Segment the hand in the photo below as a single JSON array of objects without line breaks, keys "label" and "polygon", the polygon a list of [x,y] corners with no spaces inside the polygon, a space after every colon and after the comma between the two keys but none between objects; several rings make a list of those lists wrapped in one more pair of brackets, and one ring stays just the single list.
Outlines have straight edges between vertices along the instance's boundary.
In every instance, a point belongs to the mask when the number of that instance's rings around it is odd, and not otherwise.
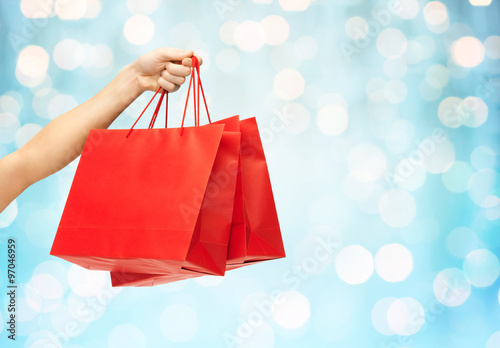
[{"label": "hand", "polygon": [[[159,86],[169,92],[176,92],[185,81],[185,77],[190,75],[191,71],[192,61],[190,57],[193,55],[193,51],[187,51],[175,48],[162,47],[154,50],[148,53],[143,55],[136,61],[132,64],[132,68],[136,71],[138,87],[141,93],[147,90],[156,91]],[[201,65],[203,60],[197,56]]]}]

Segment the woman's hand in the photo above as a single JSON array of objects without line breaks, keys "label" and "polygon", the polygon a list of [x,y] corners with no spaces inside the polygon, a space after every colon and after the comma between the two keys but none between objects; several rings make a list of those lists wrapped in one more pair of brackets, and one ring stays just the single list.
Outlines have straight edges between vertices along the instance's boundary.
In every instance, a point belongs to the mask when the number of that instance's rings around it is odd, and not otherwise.
[{"label": "woman's hand", "polygon": [[[193,55],[193,51],[187,51],[175,48],[161,47],[143,55],[130,66],[137,73],[137,83],[139,90],[139,94],[147,90],[156,91],[159,86],[169,92],[176,92],[185,81],[185,77],[190,75],[192,62],[190,57]],[[201,66],[203,60],[198,56]]]}]

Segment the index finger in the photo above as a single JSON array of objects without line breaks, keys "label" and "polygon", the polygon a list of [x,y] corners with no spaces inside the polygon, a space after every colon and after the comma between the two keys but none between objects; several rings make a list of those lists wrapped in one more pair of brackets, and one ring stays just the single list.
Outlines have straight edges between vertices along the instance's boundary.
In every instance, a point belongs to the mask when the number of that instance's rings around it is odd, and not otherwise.
[{"label": "index finger", "polygon": [[[192,67],[192,59],[190,58],[184,58],[182,61],[182,65],[189,67]],[[203,64],[203,60],[200,56],[196,55],[195,55],[198,59],[200,66]]]}]

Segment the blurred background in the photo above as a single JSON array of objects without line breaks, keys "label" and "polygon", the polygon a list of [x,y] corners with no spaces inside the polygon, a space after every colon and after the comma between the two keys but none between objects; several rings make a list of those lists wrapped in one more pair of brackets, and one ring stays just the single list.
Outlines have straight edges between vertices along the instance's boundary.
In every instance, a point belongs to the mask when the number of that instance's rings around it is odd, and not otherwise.
[{"label": "blurred background", "polygon": [[[13,235],[18,244],[18,339],[15,346],[30,348],[53,347],[133,348],[150,347],[424,347],[500,347],[499,259],[500,243],[499,141],[500,65],[500,2],[496,0],[382,0],[261,0],[179,1],[25,0],[0,3],[0,158],[20,147],[54,118],[90,98],[113,79],[119,70],[153,48],[164,46],[192,49],[203,58],[202,75],[211,113],[216,120],[234,115],[257,118],[268,162],[288,258],[228,272],[225,277],[208,277],[149,288],[112,288],[107,272],[88,271],[48,255],[78,162],[29,188],[0,215],[2,245]],[[133,104],[114,123],[111,128],[129,128],[152,94],[147,92]],[[172,126],[179,126],[187,85],[170,97]],[[0,325],[2,347],[7,340],[6,321],[7,296],[3,296]],[[0,269],[0,285],[6,294],[6,259]],[[146,129],[148,120],[145,116],[138,126]]]}]

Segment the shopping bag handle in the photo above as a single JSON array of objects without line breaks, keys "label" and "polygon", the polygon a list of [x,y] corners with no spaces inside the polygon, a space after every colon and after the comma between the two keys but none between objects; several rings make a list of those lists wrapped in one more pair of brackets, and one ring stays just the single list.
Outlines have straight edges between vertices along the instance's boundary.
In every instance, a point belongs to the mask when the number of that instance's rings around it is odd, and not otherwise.
[{"label": "shopping bag handle", "polygon": [[161,95],[156,107],[149,125],[148,129],[150,129],[154,128],[154,125],[156,121],[158,113],[162,103],[164,97],[166,96],[166,107],[165,124],[165,128],[167,128],[168,118],[168,96],[169,92],[162,89]]},{"label": "shopping bag handle", "polygon": [[[200,90],[202,95],[207,114],[208,122],[211,123],[211,121],[206,100],[200,76],[200,67],[198,58],[194,55],[191,57],[192,61],[192,71],[185,104],[181,127],[181,135],[183,134],[185,118],[191,89],[193,85],[193,94],[195,126],[199,126],[200,120]],[[135,126],[161,90],[161,95],[156,107],[149,125],[147,129],[151,129],[154,127],[161,104],[166,93],[166,104],[165,127],[167,127],[168,117],[168,96],[169,92],[159,87],[158,88],[153,96],[141,113],[132,126],[126,136],[128,138]],[[197,74],[197,82],[195,76]]]},{"label": "shopping bag handle", "polygon": [[[193,96],[194,112],[194,116],[195,126],[199,126],[200,120],[200,90],[203,97],[204,104],[207,114],[208,122],[211,123],[208,107],[201,80],[200,73],[200,67],[198,58],[194,55],[191,57],[192,61],[192,71],[185,104],[181,126],[181,136],[184,129],[184,125],[187,108],[188,103],[191,89],[193,86]],[[197,82],[195,76],[197,74]]]},{"label": "shopping bag handle", "polygon": [[132,126],[126,136],[126,138],[128,138],[135,126],[148,108],[155,98],[157,94],[161,91],[163,91],[161,93],[160,100],[156,107],[149,125],[147,129],[152,129],[155,123],[161,104],[162,101],[166,93],[166,110],[165,127],[167,127],[168,115],[168,96],[169,92],[164,90],[160,87],[159,86],[155,93],[141,113]]}]

